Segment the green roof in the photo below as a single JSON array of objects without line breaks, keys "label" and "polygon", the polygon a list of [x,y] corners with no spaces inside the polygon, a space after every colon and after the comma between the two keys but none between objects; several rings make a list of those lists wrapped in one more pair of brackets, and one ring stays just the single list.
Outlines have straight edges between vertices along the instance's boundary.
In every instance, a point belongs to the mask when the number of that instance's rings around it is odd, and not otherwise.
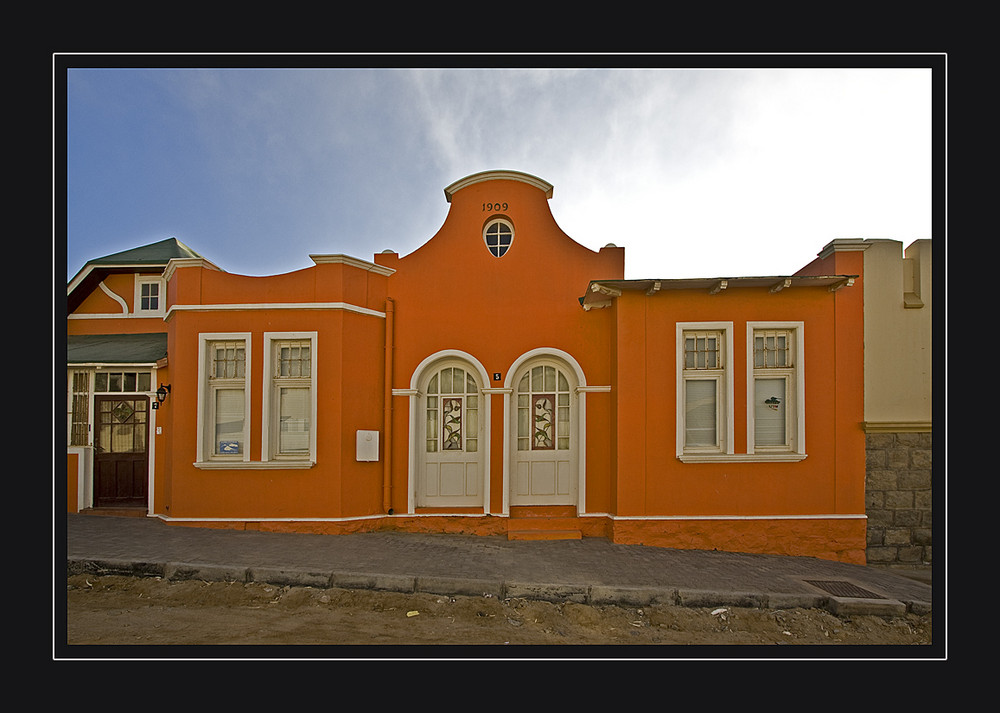
[{"label": "green roof", "polygon": [[149,333],[143,334],[77,335],[67,335],[67,364],[103,363],[134,364],[151,364],[167,356],[167,333]]},{"label": "green roof", "polygon": [[105,256],[88,261],[87,265],[153,264],[166,264],[171,258],[199,258],[203,257],[173,237],[162,241]]}]

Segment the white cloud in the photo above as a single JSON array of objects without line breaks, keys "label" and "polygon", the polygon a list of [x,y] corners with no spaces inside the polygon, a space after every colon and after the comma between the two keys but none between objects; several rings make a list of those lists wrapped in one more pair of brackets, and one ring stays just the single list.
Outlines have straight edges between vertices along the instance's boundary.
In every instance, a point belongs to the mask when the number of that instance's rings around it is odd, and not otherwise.
[{"label": "white cloud", "polygon": [[[448,212],[442,188],[471,173],[501,168],[531,172],[555,185],[551,208],[562,230],[593,250],[611,241],[625,247],[627,277],[672,277],[786,273],[805,265],[832,238],[887,237],[905,241],[930,236],[930,78],[927,70],[398,70],[234,71],[213,70],[80,74],[71,85],[88,102],[70,118],[99,133],[80,133],[85,143],[100,135],[101,151],[71,176],[70,199],[80,220],[70,225],[71,254],[83,260],[174,235],[233,272],[271,274],[308,265],[309,252],[343,252],[367,259],[386,247],[405,254],[432,237]],[[108,247],[112,234],[131,245]]]}]

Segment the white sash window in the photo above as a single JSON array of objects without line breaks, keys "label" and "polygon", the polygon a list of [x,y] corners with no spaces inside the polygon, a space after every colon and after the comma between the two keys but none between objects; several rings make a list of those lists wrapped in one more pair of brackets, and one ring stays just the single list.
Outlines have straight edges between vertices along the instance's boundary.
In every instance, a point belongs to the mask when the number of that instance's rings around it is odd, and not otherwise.
[{"label": "white sash window", "polygon": [[748,323],[748,453],[761,455],[772,454],[804,454],[804,411],[802,377],[803,328],[801,323]]},{"label": "white sash window", "polygon": [[264,418],[265,429],[263,434],[265,460],[282,460],[315,461],[316,390],[315,385],[316,333],[302,333],[280,334],[265,334],[266,353],[265,374],[268,382],[265,387]]},{"label": "white sash window", "polygon": [[677,395],[677,455],[718,455],[732,452],[732,380],[731,323],[679,323],[677,327],[678,390]]},{"label": "white sash window", "polygon": [[249,396],[246,383],[248,367],[248,339],[244,336],[229,338],[207,338],[203,334],[203,365],[204,383],[202,449],[206,460],[244,460],[248,457],[247,448],[249,434],[247,415]]}]

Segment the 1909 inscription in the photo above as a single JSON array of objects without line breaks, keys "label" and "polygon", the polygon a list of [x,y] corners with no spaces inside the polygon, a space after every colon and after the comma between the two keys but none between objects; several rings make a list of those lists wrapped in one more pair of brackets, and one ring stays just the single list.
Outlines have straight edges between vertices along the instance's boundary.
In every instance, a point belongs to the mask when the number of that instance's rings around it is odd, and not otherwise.
[{"label": "1909 inscription", "polygon": [[483,203],[483,212],[488,211],[501,210],[505,211],[508,210],[508,202],[490,202],[488,203]]}]

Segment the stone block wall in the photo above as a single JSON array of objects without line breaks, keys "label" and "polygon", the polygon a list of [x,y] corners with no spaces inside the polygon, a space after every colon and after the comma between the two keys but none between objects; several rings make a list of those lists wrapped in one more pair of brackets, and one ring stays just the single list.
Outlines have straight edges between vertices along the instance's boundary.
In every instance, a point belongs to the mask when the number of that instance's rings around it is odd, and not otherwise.
[{"label": "stone block wall", "polygon": [[932,467],[932,434],[928,432],[897,432],[893,433],[870,433],[866,435],[866,470],[867,564],[890,567],[929,567],[931,563]]}]

